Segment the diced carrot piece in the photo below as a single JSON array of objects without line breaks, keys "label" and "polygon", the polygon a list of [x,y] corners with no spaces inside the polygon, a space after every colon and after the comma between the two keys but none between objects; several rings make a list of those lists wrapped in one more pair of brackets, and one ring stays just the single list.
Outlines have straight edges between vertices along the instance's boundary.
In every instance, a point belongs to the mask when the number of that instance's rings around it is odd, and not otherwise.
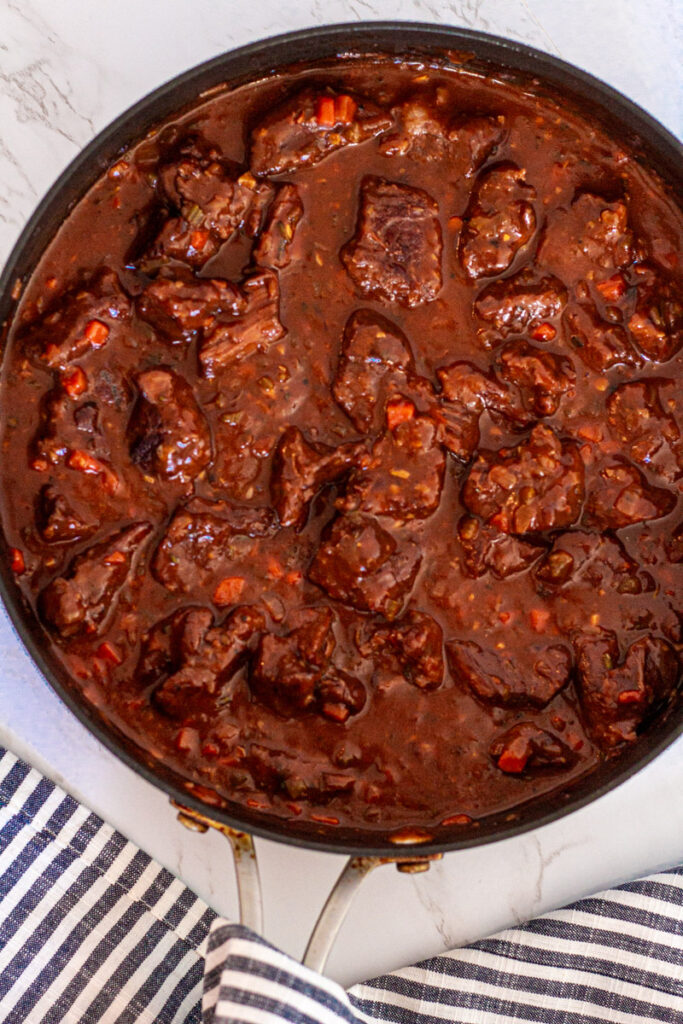
[{"label": "diced carrot piece", "polygon": [[551,324],[546,322],[535,325],[530,332],[532,338],[537,341],[544,342],[548,342],[553,340],[557,334],[555,327]]},{"label": "diced carrot piece", "polygon": [[124,553],[119,551],[114,551],[109,555],[105,557],[104,562],[107,565],[111,565],[122,564],[126,562],[126,557]]},{"label": "diced carrot piece", "polygon": [[449,217],[448,224],[452,230],[457,231],[461,230],[463,225],[463,221],[461,217],[455,216]]},{"label": "diced carrot piece", "polygon": [[29,464],[31,469],[35,471],[42,472],[46,472],[49,467],[47,460],[40,458],[36,458],[31,460]]},{"label": "diced carrot piece", "polygon": [[18,575],[22,574],[25,570],[25,560],[22,551],[16,548],[10,548],[10,566],[13,572]]},{"label": "diced carrot piece", "polygon": [[211,742],[206,742],[202,745],[201,752],[203,756],[213,757],[216,756],[221,752],[218,746]]},{"label": "diced carrot piece", "polygon": [[67,456],[66,465],[70,468],[88,474],[102,476],[102,484],[107,493],[114,494],[119,486],[119,479],[115,472],[102,462],[84,450],[72,449]]},{"label": "diced carrot piece", "polygon": [[578,734],[572,732],[567,734],[566,738],[567,742],[571,749],[577,752],[583,748],[584,742]]},{"label": "diced carrot piece", "polygon": [[530,612],[530,623],[532,628],[537,632],[541,633],[545,631],[550,617],[550,613],[547,609],[539,608],[532,608]]},{"label": "diced carrot piece", "polygon": [[121,665],[123,660],[115,647],[109,641],[104,641],[98,646],[95,656],[109,662],[114,665]]},{"label": "diced carrot piece", "polygon": [[490,520],[490,523],[502,532],[507,532],[509,527],[509,518],[507,514],[501,510],[493,515]]},{"label": "diced carrot piece", "polygon": [[473,819],[469,815],[462,813],[452,815],[444,819],[441,823],[443,825],[466,825],[471,823]]},{"label": "diced carrot piece", "polygon": [[396,399],[388,403],[386,410],[386,418],[389,429],[392,430],[400,424],[413,418],[416,410],[414,404],[410,401],[406,399]]},{"label": "diced carrot piece", "polygon": [[335,817],[315,814],[311,814],[310,816],[312,820],[323,824],[334,825],[339,825],[339,819]]},{"label": "diced carrot piece", "polygon": [[244,577],[226,577],[218,583],[214,591],[212,601],[219,606],[225,606],[233,604],[239,599],[245,583]]},{"label": "diced carrot piece", "polygon": [[108,170],[108,178],[115,180],[124,176],[130,165],[124,160],[119,160]]},{"label": "diced carrot piece", "polygon": [[247,806],[257,809],[267,809],[268,805],[260,802],[252,798],[248,798],[245,802]]},{"label": "diced carrot piece", "polygon": [[322,127],[331,127],[336,124],[335,107],[335,101],[333,97],[329,96],[322,96],[317,99],[315,117],[318,124]]},{"label": "diced carrot piece", "polygon": [[205,229],[197,229],[191,233],[190,239],[190,243],[193,249],[197,251],[203,250],[209,239],[209,231]]},{"label": "diced carrot piece", "polygon": [[625,690],[618,694],[617,701],[621,704],[630,704],[641,703],[644,695],[640,690]]},{"label": "diced carrot piece", "polygon": [[616,302],[625,294],[626,288],[626,283],[622,275],[618,273],[605,281],[597,283],[596,287],[606,302]]},{"label": "diced carrot piece", "polygon": [[303,812],[301,806],[295,803],[286,802],[285,805],[292,813],[298,816]]},{"label": "diced carrot piece", "polygon": [[348,124],[352,122],[357,109],[357,105],[350,95],[343,94],[336,97],[334,101],[334,114],[337,123]]},{"label": "diced carrot piece", "polygon": [[85,328],[84,336],[94,348],[101,347],[106,341],[110,332],[107,325],[98,320],[90,320]]},{"label": "diced carrot piece", "polygon": [[512,617],[512,613],[505,611],[501,611],[498,616],[499,620],[502,624],[508,624]]},{"label": "diced carrot piece", "polygon": [[90,474],[98,474],[103,472],[104,468],[103,464],[96,458],[83,450],[74,449],[69,452],[66,461],[67,466],[78,471]]},{"label": "diced carrot piece", "polygon": [[81,367],[75,366],[73,370],[62,377],[62,386],[67,393],[71,398],[75,398],[79,396],[87,389],[88,383],[87,376]]},{"label": "diced carrot piece", "polygon": [[52,362],[58,359],[60,350],[58,346],[53,343],[49,343],[46,347],[44,351],[44,357],[48,362]]},{"label": "diced carrot piece", "polygon": [[341,723],[347,722],[350,713],[348,708],[344,704],[336,702],[325,702],[321,709],[323,714],[334,721]]},{"label": "diced carrot piece", "polygon": [[284,569],[276,558],[270,557],[268,560],[268,574],[271,578],[278,579],[284,577]]},{"label": "diced carrot piece", "polygon": [[197,737],[197,732],[194,728],[183,727],[178,733],[176,737],[176,749],[183,751],[189,751],[193,749],[195,741]]},{"label": "diced carrot piece", "polygon": [[300,582],[302,578],[302,573],[299,571],[292,571],[286,574],[285,579],[287,584],[294,585]]},{"label": "diced carrot piece", "polygon": [[509,750],[505,750],[498,759],[497,764],[499,769],[507,773],[520,774],[524,769],[528,759],[526,756],[520,756]]}]

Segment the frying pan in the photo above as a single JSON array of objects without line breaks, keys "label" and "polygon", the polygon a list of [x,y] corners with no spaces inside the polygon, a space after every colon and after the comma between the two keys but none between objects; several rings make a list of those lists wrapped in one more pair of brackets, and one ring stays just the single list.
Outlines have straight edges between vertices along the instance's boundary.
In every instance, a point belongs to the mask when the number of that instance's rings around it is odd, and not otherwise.
[{"label": "frying pan", "polygon": [[[16,306],[17,283],[28,279],[42,252],[74,206],[121,151],[166,120],[204,97],[294,64],[334,60],[339,56],[378,53],[466,65],[469,72],[493,74],[500,82],[525,82],[537,93],[561,98],[563,105],[582,110],[621,140],[631,153],[648,164],[680,198],[683,191],[683,147],[661,124],[606,84],[556,58],[516,42],[477,32],[419,23],[375,22],[335,25],[289,33],[236,49],[191,69],[157,89],[120,116],[85,147],[49,190],[23,231],[0,278],[0,334],[5,338]],[[408,871],[423,870],[445,852],[505,839],[558,819],[609,791],[649,762],[683,732],[683,702],[644,731],[637,744],[568,785],[508,812],[493,814],[471,826],[456,825],[429,832],[418,828],[391,835],[366,827],[350,828],[278,819],[260,811],[195,792],[192,783],[145,752],[83,700],[61,666],[51,659],[41,628],[21,594],[8,567],[9,559],[0,558],[0,594],[21,640],[50,685],[86,728],[131,768],[171,797],[182,823],[195,829],[219,828],[234,845],[243,920],[260,928],[260,898],[252,835],[351,856],[321,916],[305,961],[320,968],[348,904],[347,897],[370,868],[389,861]]]}]

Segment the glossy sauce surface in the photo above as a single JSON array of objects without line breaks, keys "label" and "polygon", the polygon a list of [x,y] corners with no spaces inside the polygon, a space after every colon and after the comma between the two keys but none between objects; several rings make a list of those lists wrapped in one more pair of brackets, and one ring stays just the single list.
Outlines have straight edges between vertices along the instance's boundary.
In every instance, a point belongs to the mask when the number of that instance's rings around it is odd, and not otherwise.
[{"label": "glossy sauce surface", "polygon": [[3,364],[3,523],[20,586],[44,625],[46,639],[84,694],[141,745],[210,793],[284,817],[385,829],[482,818],[565,784],[628,744],[676,699],[682,635],[681,212],[654,176],[588,123],[513,86],[454,71],[358,61],[341,69],[309,68],[217,96],[125,154],[78,205],[45,254],[26,291]]}]

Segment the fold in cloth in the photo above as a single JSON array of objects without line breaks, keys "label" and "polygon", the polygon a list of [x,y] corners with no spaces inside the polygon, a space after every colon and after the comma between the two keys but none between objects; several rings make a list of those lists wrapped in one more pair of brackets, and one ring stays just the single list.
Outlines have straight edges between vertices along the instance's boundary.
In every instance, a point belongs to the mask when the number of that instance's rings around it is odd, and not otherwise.
[{"label": "fold in cloth", "polygon": [[245,928],[221,919],[170,873],[49,780],[0,747],[0,1020],[5,1024],[215,1024],[295,1022],[329,1024],[383,1021],[423,1024],[446,1021],[468,1024],[589,1024],[683,1023],[683,866],[632,882],[472,945],[356,986],[345,992],[339,985],[304,967]]}]

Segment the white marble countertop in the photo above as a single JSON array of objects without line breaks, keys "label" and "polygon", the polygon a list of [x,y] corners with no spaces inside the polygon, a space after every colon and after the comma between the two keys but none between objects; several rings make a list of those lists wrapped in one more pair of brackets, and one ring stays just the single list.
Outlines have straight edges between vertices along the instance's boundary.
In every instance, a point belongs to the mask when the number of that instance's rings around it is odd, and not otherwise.
[{"label": "white marble countertop", "polygon": [[[180,71],[232,47],[285,30],[323,23],[391,18],[445,22],[511,36],[568,59],[621,89],[679,135],[683,134],[680,67],[682,15],[676,0],[458,0],[447,3],[427,0],[300,0],[296,5],[267,0],[248,5],[233,0],[70,0],[57,4],[43,0],[5,0],[0,6],[0,262],[4,260],[34,205],[81,146],[136,99]],[[387,867],[370,876],[349,915],[329,965],[329,973],[345,984],[475,939],[613,883],[683,860],[683,739],[620,788],[566,819],[511,840],[447,856],[426,874],[406,877]],[[84,730],[42,680],[0,611],[0,648],[3,664],[0,686],[0,742],[44,771],[166,865],[222,913],[235,916],[236,898],[228,851],[221,836],[191,834],[179,826],[165,797],[122,765]],[[258,841],[266,899],[266,936],[294,955],[301,954],[309,928],[343,862],[341,857],[294,849]]]}]

